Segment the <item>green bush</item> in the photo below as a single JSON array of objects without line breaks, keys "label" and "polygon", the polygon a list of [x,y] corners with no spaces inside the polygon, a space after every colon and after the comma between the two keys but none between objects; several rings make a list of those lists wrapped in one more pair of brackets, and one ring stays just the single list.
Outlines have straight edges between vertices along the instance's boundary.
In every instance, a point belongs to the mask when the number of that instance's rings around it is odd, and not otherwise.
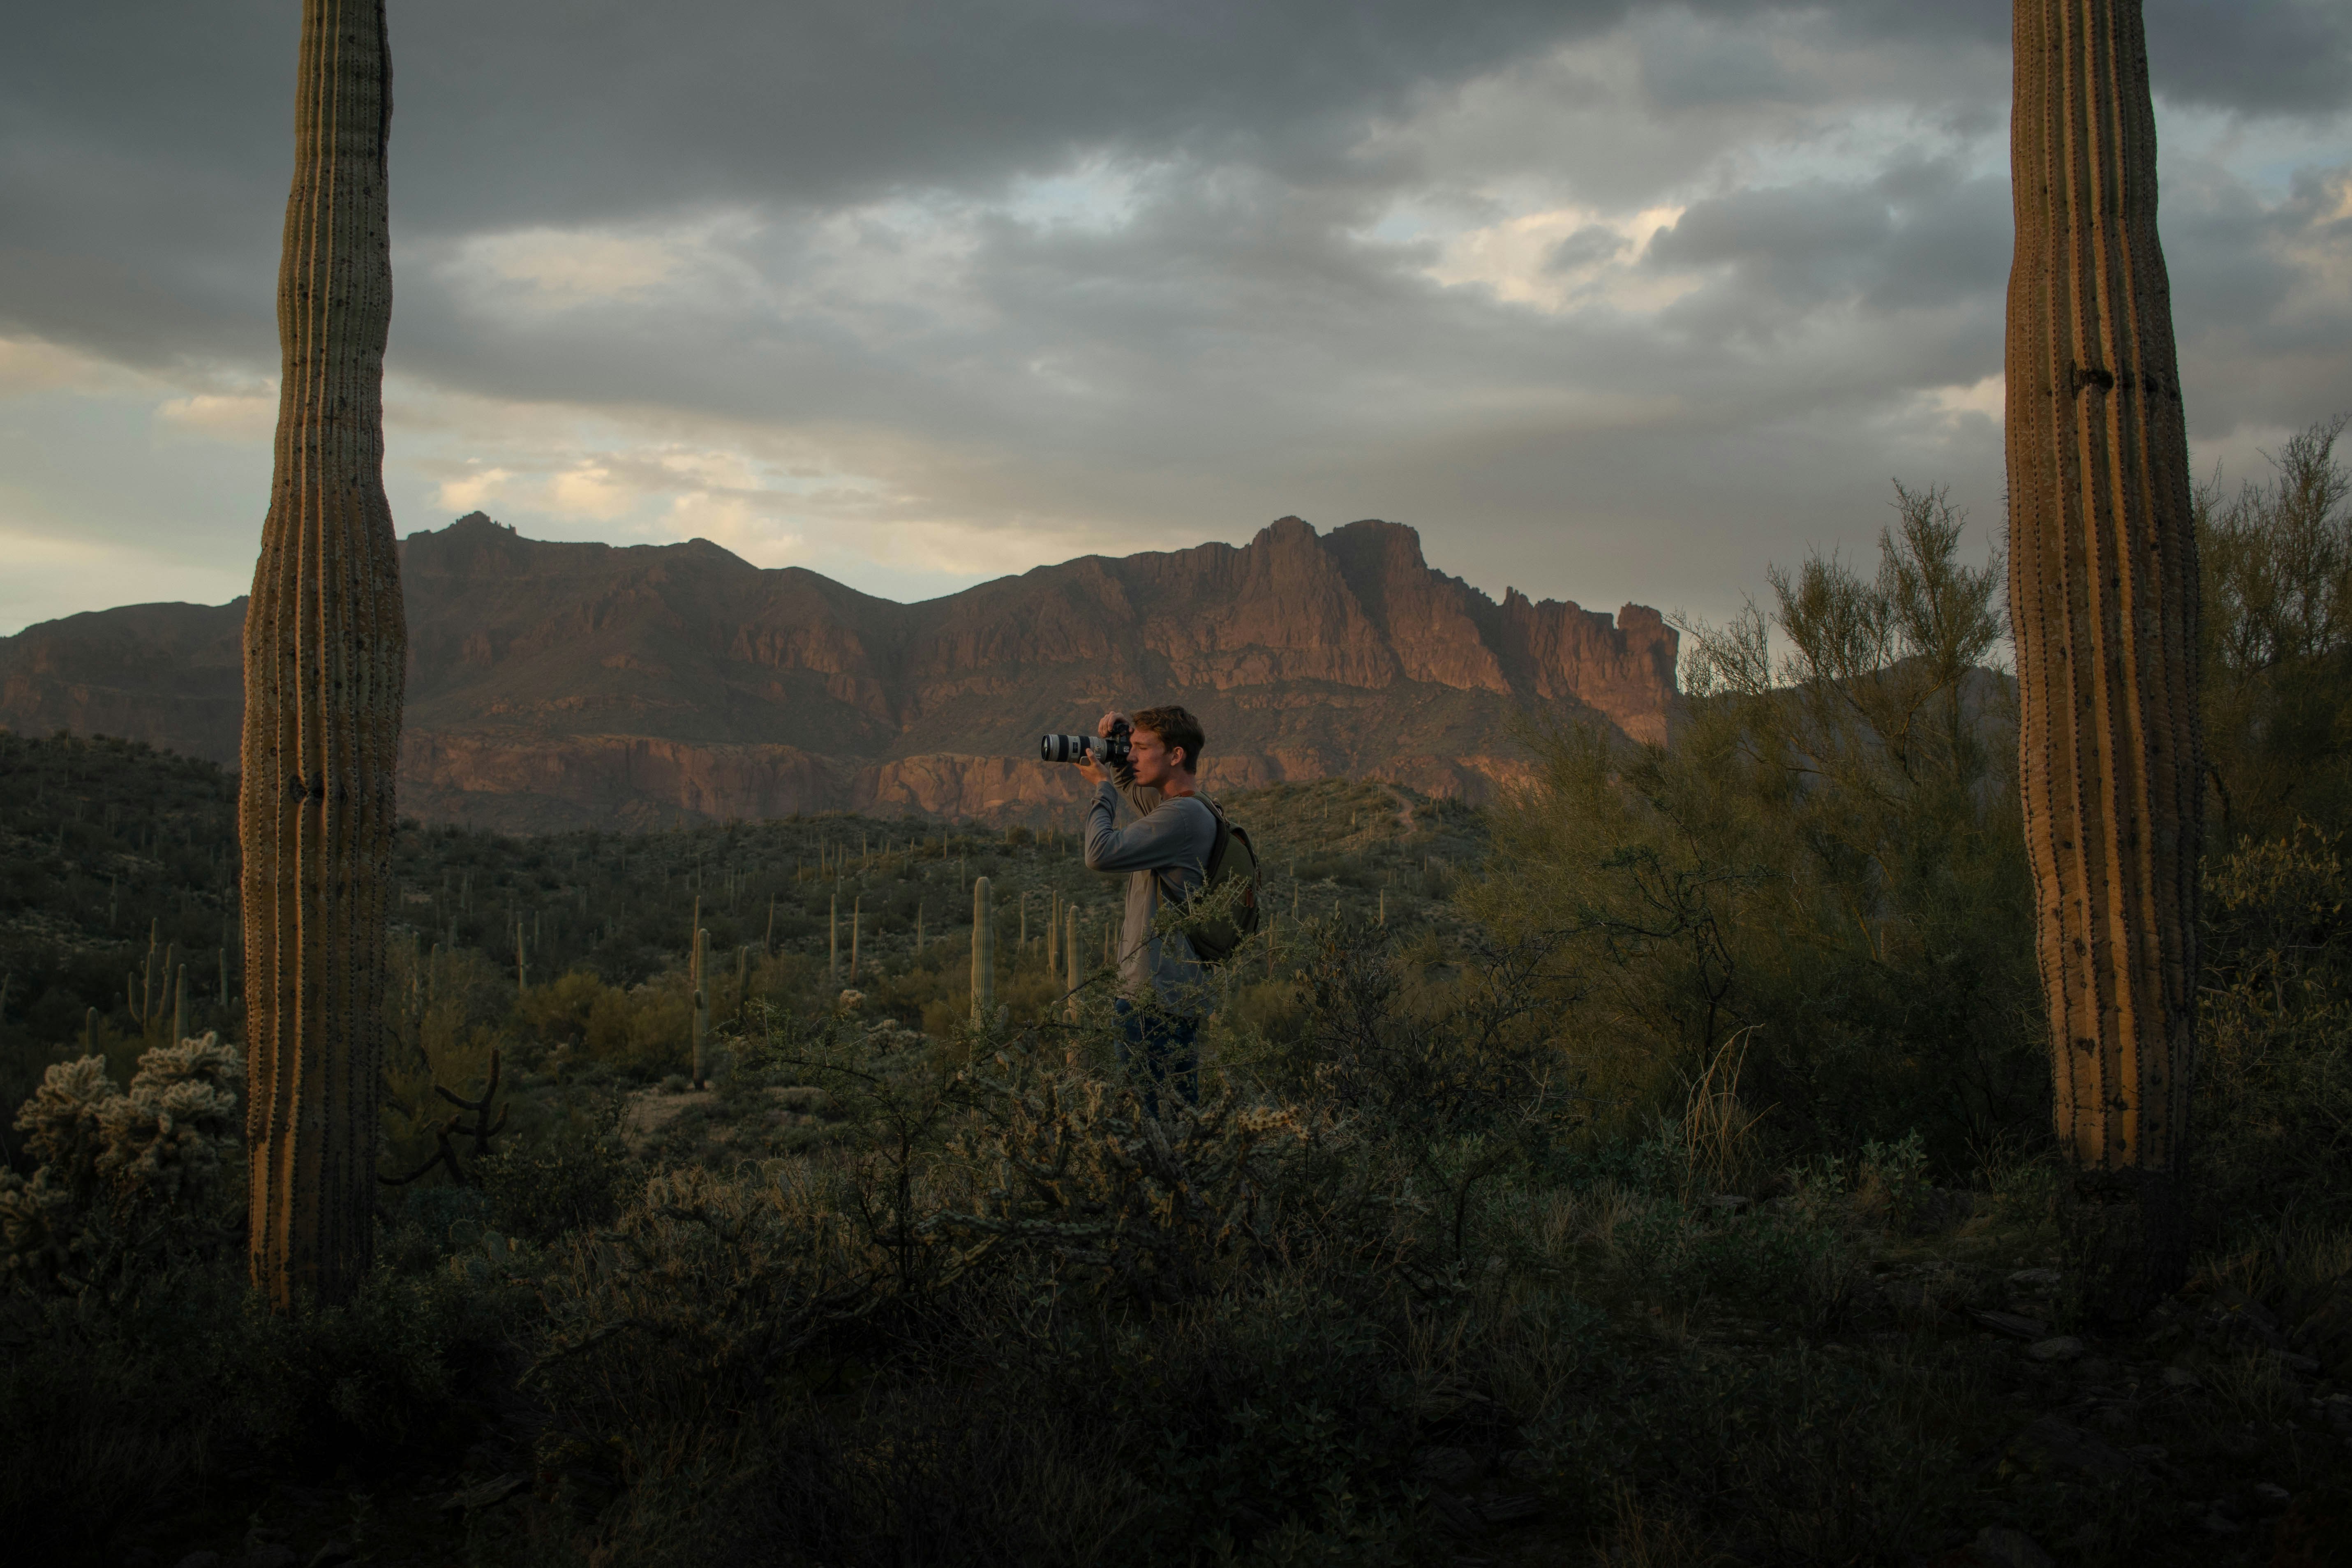
[{"label": "green bush", "polygon": [[537,1243],[551,1243],[571,1232],[609,1226],[642,1175],[622,1144],[616,1129],[621,1107],[617,1098],[608,1098],[582,1106],[572,1117],[529,1143],[517,1142],[480,1162],[474,1174],[479,1182],[488,1220],[504,1234]]},{"label": "green bush", "polygon": [[1671,748],[1624,746],[1572,728],[1535,736],[1541,764],[1536,788],[1496,809],[1495,868],[1464,900],[1502,942],[1554,943],[1549,989],[1567,1049],[1603,1129],[1633,1130],[1680,1099],[1735,1034],[1747,1036],[1748,1092],[1784,1153],[1801,1156],[1921,1132],[1937,1169],[1965,1171],[1972,1151],[2007,1129],[2038,1126],[2046,1097],[2029,885],[2014,786],[2012,684],[1981,665],[1999,643],[2000,560],[1972,569],[1957,559],[1962,521],[1937,494],[1897,489],[1900,526],[1885,531],[1874,579],[1818,555],[1793,574],[1773,571],[1774,611],[1751,607],[1727,628],[1692,627],[1687,720]]},{"label": "green bush", "polygon": [[2200,1048],[2195,1103],[2196,1162],[2205,1203],[2214,1215],[2278,1216],[2293,1214],[2311,1224],[2352,1222],[2352,906],[2339,839],[2305,825],[2284,838],[2244,845],[2207,870],[2208,967],[2213,981],[2200,991]]}]

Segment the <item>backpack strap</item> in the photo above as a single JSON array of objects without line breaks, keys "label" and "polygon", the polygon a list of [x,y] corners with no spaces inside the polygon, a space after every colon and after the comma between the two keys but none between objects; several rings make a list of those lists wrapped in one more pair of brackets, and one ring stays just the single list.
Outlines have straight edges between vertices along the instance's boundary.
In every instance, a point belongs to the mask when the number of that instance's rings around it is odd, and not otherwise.
[{"label": "backpack strap", "polygon": [[[1215,832],[1211,849],[1203,862],[1201,892],[1213,885],[1222,868],[1231,843],[1232,830],[1223,811],[1206,795],[1196,793],[1191,798],[1198,801],[1211,811],[1215,826]],[[1190,896],[1169,888],[1163,873],[1154,873],[1161,896],[1180,904],[1188,902]]]}]

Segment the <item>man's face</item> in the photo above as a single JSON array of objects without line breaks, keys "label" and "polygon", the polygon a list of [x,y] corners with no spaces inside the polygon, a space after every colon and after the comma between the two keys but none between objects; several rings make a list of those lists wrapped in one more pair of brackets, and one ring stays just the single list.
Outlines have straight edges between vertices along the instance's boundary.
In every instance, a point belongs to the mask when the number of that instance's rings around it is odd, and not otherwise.
[{"label": "man's face", "polygon": [[1175,772],[1169,749],[1161,737],[1152,731],[1138,729],[1130,736],[1131,751],[1130,760],[1138,786],[1162,787],[1171,781]]}]

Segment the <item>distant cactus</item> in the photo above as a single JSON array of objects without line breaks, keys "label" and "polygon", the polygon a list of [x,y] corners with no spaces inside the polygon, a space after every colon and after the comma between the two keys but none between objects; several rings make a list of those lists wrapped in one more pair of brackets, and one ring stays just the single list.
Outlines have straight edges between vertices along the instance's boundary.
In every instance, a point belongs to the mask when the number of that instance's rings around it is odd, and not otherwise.
[{"label": "distant cactus", "polygon": [[[163,1034],[165,1024],[163,1007],[175,995],[175,981],[184,982],[173,944],[164,943],[160,937],[160,921],[152,922],[149,947],[142,968],[126,976],[126,1007],[143,1037],[152,1039]],[[176,1018],[173,1022],[175,1026],[184,1020]],[[183,1000],[178,1011],[184,1011]],[[181,1037],[175,1033],[167,1037]]]},{"label": "distant cactus", "polygon": [[990,879],[982,875],[972,884],[973,910],[972,921],[971,988],[971,1020],[976,1027],[987,1026],[994,1017],[994,942]]},{"label": "distant cactus", "polygon": [[708,967],[709,932],[698,926],[692,933],[691,965],[692,1016],[691,1085],[697,1089],[703,1088],[706,1082],[709,1014]]}]

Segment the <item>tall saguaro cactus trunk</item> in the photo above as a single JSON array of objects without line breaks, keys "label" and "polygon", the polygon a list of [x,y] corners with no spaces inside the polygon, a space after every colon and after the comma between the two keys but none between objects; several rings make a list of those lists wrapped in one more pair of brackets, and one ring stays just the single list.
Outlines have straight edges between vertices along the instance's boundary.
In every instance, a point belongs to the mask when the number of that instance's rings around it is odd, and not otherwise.
[{"label": "tall saguaro cactus trunk", "polygon": [[2192,1058],[2202,785],[2197,699],[2197,563],[2183,414],[2166,272],[2158,237],[2155,131],[2139,0],[2015,0],[2012,148],[2016,241],[2008,301],[2006,437],[2011,532],[2011,593],[2021,692],[2021,780],[2053,1058],[2056,1135],[2077,1169],[2068,1214],[2095,1305],[2113,1315],[2132,1314],[2177,1284],[2186,1260],[2184,1162]]},{"label": "tall saguaro cactus trunk", "polygon": [[405,657],[404,620],[390,509],[382,481],[382,371],[391,309],[386,173],[391,76],[383,0],[303,0],[292,176],[277,296],[283,373],[271,494],[245,627],[245,710],[240,800],[249,1070],[250,1271],[255,1287],[281,1310],[304,1292],[331,1302],[349,1295],[372,1261],[375,1150],[387,988],[386,903]]}]

